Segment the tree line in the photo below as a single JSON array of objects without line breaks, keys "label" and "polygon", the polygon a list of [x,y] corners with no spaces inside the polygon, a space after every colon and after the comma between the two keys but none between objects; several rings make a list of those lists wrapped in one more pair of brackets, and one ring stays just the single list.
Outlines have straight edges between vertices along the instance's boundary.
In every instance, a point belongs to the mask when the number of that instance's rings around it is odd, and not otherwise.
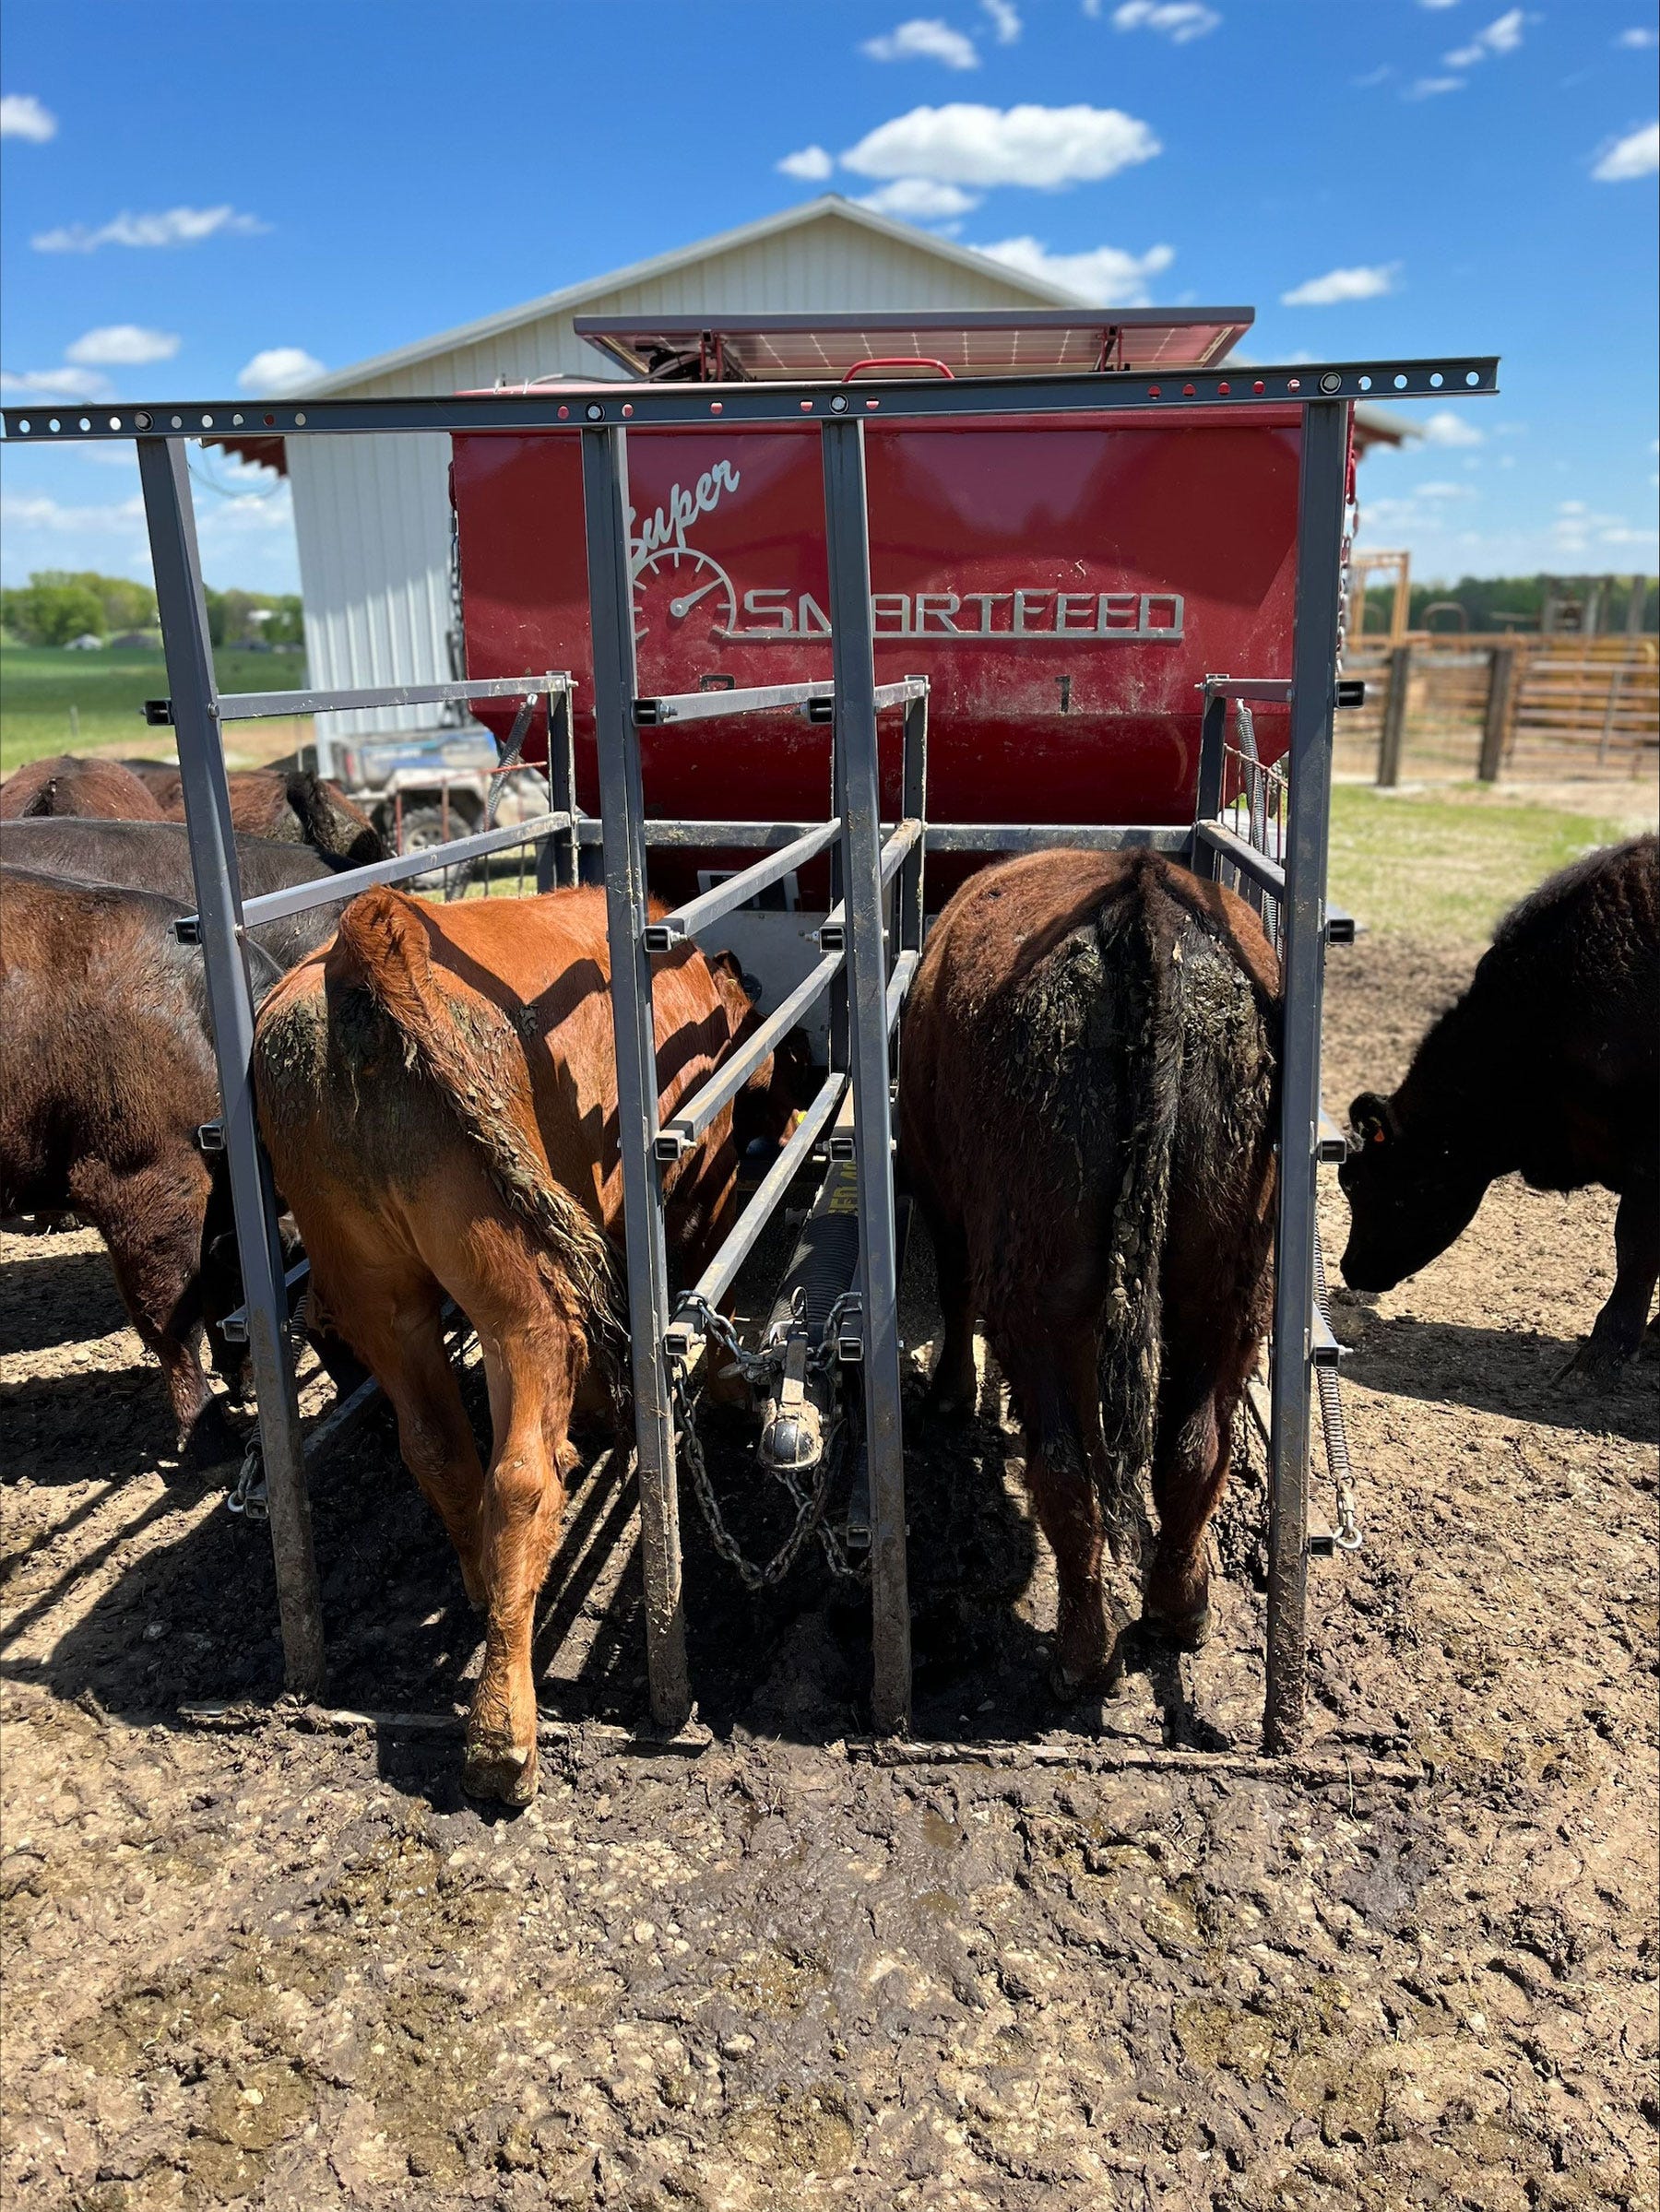
[{"label": "tree line", "polygon": [[[1593,584],[1598,586],[1597,630],[1602,634],[1625,633],[1632,580],[1537,575],[1522,577],[1463,578],[1455,585],[1414,582],[1409,591],[1408,628],[1456,628],[1455,620],[1444,613],[1427,622],[1428,609],[1454,604],[1464,609],[1471,633],[1538,632],[1547,597],[1554,587],[1558,597],[1584,601]],[[1367,592],[1368,633],[1387,631],[1393,604],[1393,585],[1371,586]],[[1660,590],[1654,579],[1645,579],[1642,629],[1651,633],[1660,627]]]},{"label": "tree line", "polygon": [[[11,638],[29,645],[63,646],[82,636],[136,638],[160,645],[159,614],[153,588],[128,578],[106,576],[97,573],[50,570],[32,573],[25,586],[0,590],[0,625]],[[277,647],[299,646],[303,639],[300,595],[271,595],[231,588],[221,592],[209,587],[205,592],[211,641],[215,646],[266,644]]]}]

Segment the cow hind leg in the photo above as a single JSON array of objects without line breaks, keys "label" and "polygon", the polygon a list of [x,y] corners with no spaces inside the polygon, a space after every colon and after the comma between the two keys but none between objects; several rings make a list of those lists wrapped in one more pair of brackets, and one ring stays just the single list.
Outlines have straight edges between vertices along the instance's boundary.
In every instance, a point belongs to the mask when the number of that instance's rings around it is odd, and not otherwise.
[{"label": "cow hind leg", "polygon": [[1052,1689],[1065,1699],[1108,1678],[1111,1647],[1102,1572],[1104,1532],[1097,1485],[1101,1452],[1095,1334],[1092,1327],[1065,1336],[1050,1331],[1016,1345],[996,1331],[992,1338],[1022,1423],[1026,1447],[1025,1479],[1036,1515],[1055,1559],[1059,1594],[1055,1651],[1049,1674]]},{"label": "cow hind leg", "polygon": [[1207,1639],[1211,1625],[1207,1530],[1225,1485],[1230,1461],[1232,1417],[1239,1392],[1220,1386],[1214,1364],[1186,1359],[1167,1350],[1152,1472],[1152,1486],[1159,1524],[1158,1540],[1144,1590],[1144,1624],[1180,1649],[1195,1650]]},{"label": "cow hind leg", "polygon": [[1642,1344],[1644,1326],[1660,1272],[1660,1188],[1647,1178],[1627,1189],[1620,1198],[1615,1223],[1616,1280],[1609,1296],[1595,1320],[1590,1336],[1563,1370],[1561,1375],[1607,1375],[1635,1355]]},{"label": "cow hind leg", "polygon": [[943,1343],[929,1385],[925,1407],[930,1417],[943,1421],[964,1421],[974,1413],[978,1401],[978,1381],[974,1351],[974,1319],[968,1245],[964,1230],[925,1207],[935,1257],[938,1293],[943,1322]]},{"label": "cow hind leg", "polygon": [[481,1610],[487,1595],[481,1552],[483,1471],[443,1331],[442,1291],[424,1271],[403,1280],[369,1312],[367,1299],[352,1300],[353,1344],[383,1388],[397,1419],[400,1455],[442,1521],[456,1550],[468,1596]]},{"label": "cow hind leg", "polygon": [[565,1500],[564,1476],[575,1456],[568,1440],[568,1425],[581,1364],[579,1339],[540,1288],[533,1264],[517,1285],[540,1309],[511,1314],[480,1328],[496,1441],[483,1492],[482,1555],[488,1616],[483,1666],[467,1726],[462,1782],[470,1794],[523,1805],[537,1787],[537,1707],[531,1657],[536,1603],[561,1533]]}]

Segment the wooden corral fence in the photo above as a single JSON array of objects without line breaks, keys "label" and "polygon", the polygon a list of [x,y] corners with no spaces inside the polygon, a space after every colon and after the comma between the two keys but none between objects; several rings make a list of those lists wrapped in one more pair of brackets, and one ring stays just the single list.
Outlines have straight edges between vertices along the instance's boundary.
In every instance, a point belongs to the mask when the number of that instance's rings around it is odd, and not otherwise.
[{"label": "wooden corral fence", "polygon": [[1417,632],[1396,642],[1369,641],[1346,652],[1345,673],[1366,680],[1367,704],[1339,718],[1336,773],[1392,786],[1403,780],[1630,778],[1654,770],[1660,736],[1660,642],[1654,637],[1514,636]]}]

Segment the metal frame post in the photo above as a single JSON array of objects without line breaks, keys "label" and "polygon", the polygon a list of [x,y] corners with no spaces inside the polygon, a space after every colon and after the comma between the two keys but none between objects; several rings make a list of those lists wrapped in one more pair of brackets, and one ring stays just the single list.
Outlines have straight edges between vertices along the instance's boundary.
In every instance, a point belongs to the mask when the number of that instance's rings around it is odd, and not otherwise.
[{"label": "metal frame post", "polygon": [[1284,1016],[1272,1370],[1272,1426],[1264,1738],[1270,1751],[1290,1749],[1299,1737],[1305,1708],[1307,1671],[1307,1528],[1312,1396],[1311,1353],[1324,942],[1324,903],[1350,407],[1341,399],[1309,403],[1303,411],[1289,757],[1289,812],[1281,945]]},{"label": "metal frame post", "polygon": [[909,1724],[911,1674],[895,1256],[896,1247],[881,849],[879,765],[862,422],[839,419],[824,423],[822,447],[835,699],[836,811],[842,821],[843,888],[848,934],[849,1059],[853,1083],[862,1299],[865,1433],[872,1504],[872,1718],[879,1732],[900,1733]]},{"label": "metal frame post", "polygon": [[659,1726],[678,1730],[690,1713],[673,1418],[663,1346],[670,1319],[661,1185],[655,1162],[658,1098],[650,958],[645,946],[647,895],[642,767],[633,709],[636,690],[633,590],[628,550],[626,432],[614,426],[581,432],[584,497],[603,844],[628,1274],[629,1319],[651,1709]]},{"label": "metal frame post", "polygon": [[568,826],[553,833],[538,847],[536,881],[538,893],[576,885],[579,881],[579,845],[576,814],[574,739],[569,690],[547,696],[547,750],[550,810],[568,815]]},{"label": "metal frame post", "polygon": [[922,951],[924,919],[924,866],[927,806],[928,697],[926,693],[907,702],[903,711],[902,741],[901,819],[922,822],[925,830],[903,861],[895,884],[895,952]]},{"label": "metal frame post", "polygon": [[171,695],[212,1031],[255,1379],[288,1686],[308,1696],[322,1688],[325,1649],[296,1390],[289,1351],[284,1268],[269,1172],[260,1145],[251,1071],[254,1006],[243,941],[240,881],[220,741],[218,700],[184,440],[146,437],[136,443]]},{"label": "metal frame post", "polygon": [[[1218,820],[1223,805],[1226,733],[1228,702],[1225,693],[1206,696],[1202,718],[1195,810],[1195,822]],[[1199,876],[1215,880],[1219,863],[1215,849],[1195,835],[1192,869]]]},{"label": "metal frame post", "polygon": [[1399,782],[1414,649],[1410,644],[1396,644],[1390,652],[1388,687],[1381,716],[1377,785],[1381,787],[1394,787]]}]

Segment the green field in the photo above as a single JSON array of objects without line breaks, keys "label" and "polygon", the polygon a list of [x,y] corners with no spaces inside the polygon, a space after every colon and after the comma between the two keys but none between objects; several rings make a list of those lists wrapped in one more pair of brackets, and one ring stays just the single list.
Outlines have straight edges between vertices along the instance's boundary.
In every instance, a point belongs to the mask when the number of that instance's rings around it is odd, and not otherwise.
[{"label": "green field", "polygon": [[[95,652],[5,644],[0,645],[0,773],[6,773],[29,760],[63,751],[115,749],[121,752],[171,754],[167,732],[148,730],[141,713],[144,700],[167,693],[166,669],[160,651],[110,647]],[[217,678],[223,692],[302,688],[306,680],[303,651],[263,653],[223,647],[216,653]],[[74,708],[79,732],[71,725]]]},{"label": "green field", "polygon": [[1634,833],[1630,822],[1533,804],[1501,787],[1451,787],[1395,796],[1342,784],[1334,789],[1329,876],[1332,897],[1375,932],[1403,932],[1429,940],[1485,945],[1500,916],[1530,889],[1592,846],[1618,842]]}]

